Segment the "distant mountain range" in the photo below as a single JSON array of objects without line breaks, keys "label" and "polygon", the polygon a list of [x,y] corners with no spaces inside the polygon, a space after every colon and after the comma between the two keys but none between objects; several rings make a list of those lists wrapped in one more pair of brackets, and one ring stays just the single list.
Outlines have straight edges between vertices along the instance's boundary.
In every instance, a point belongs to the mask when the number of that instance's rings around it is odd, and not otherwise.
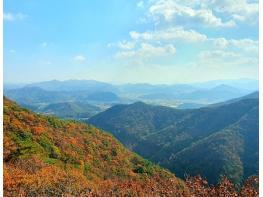
[{"label": "distant mountain range", "polygon": [[23,84],[5,83],[4,86],[5,89],[15,89],[23,87],[38,87],[50,91],[84,91],[95,92],[99,91],[118,92],[127,92],[125,93],[132,92],[138,94],[142,94],[146,93],[148,94],[157,92],[161,93],[174,91],[175,92],[182,93],[191,92],[200,89],[210,89],[223,84],[229,86],[239,89],[243,89],[251,91],[257,91],[259,86],[258,84],[258,80],[250,79],[236,79],[234,80],[216,80],[204,82],[184,84],[170,84],[172,85],[164,84],[135,83],[133,84],[131,83],[119,85],[114,85],[109,83],[92,80],[67,80],[63,81],[55,80],[41,82],[28,84]]},{"label": "distant mountain range", "polygon": [[217,86],[223,84],[239,89],[244,89],[248,90],[255,91],[259,89],[259,85],[258,80],[250,79],[237,79],[233,80],[216,80],[204,82],[196,83],[191,84],[195,86],[195,87],[208,88],[212,88]]},{"label": "distant mountain range", "polygon": [[167,92],[163,93],[156,93],[144,95],[140,97],[139,98],[143,100],[174,100],[191,101],[197,103],[195,104],[208,103],[214,103],[227,100],[232,98],[236,98],[247,94],[251,92],[250,91],[243,89],[239,89],[226,85],[222,84],[224,85],[219,85],[210,89],[197,89],[199,88],[192,89],[184,92],[182,91],[171,91],[169,95]]},{"label": "distant mountain range", "polygon": [[114,92],[116,91],[116,87],[108,83],[96,81],[94,80],[68,80],[64,81],[52,80],[53,81],[48,81],[36,83],[29,84],[24,87],[38,87],[45,90],[52,91],[86,91],[91,93],[96,92]]},{"label": "distant mountain range", "polygon": [[17,102],[24,107],[28,108],[38,113],[47,114],[57,116],[61,118],[80,119],[86,119],[96,114],[117,103],[122,103],[120,98],[115,94],[111,92],[101,92],[77,91],[54,91],[43,89],[39,87],[34,87],[28,86],[16,89],[11,89],[5,90],[4,94]]},{"label": "distant mountain range", "polygon": [[106,103],[109,107],[115,104],[128,104],[138,101],[142,101],[149,104],[160,105],[175,107],[186,109],[197,108],[214,103],[223,102],[227,100],[237,98],[258,90],[258,81],[254,80],[226,80],[216,81],[194,84],[157,85],[145,84],[135,84],[113,85],[108,83],[91,80],[76,80],[60,81],[55,80],[30,84],[22,86],[12,84],[10,85],[6,84],[4,90],[4,94],[14,100],[23,105],[41,104],[45,103],[46,104],[68,102],[88,103],[92,105],[102,105]]},{"label": "distant mountain range", "polygon": [[99,91],[93,92],[77,90],[73,91],[56,91],[46,90],[39,87],[22,87],[24,88],[6,90],[5,89],[4,94],[20,103],[25,103],[29,104],[36,103],[42,103],[67,102],[71,101],[80,102],[88,102],[86,101],[95,102],[119,102],[120,98],[115,94],[111,92],[106,92],[102,91],[102,92]]},{"label": "distant mountain range", "polygon": [[[138,102],[130,105],[117,105],[90,118],[88,122],[111,133],[127,147],[146,158],[159,164],[171,170],[180,177],[184,177],[185,174],[195,175],[200,174],[208,179],[212,183],[216,183],[219,179],[221,175],[226,175],[236,183],[240,183],[244,178],[254,174],[258,174],[258,135],[259,130],[258,125],[258,93],[256,92],[247,96],[206,107],[198,109],[184,110],[175,109],[167,107],[148,105],[142,102]],[[213,89],[213,91],[217,90],[218,88]]]}]

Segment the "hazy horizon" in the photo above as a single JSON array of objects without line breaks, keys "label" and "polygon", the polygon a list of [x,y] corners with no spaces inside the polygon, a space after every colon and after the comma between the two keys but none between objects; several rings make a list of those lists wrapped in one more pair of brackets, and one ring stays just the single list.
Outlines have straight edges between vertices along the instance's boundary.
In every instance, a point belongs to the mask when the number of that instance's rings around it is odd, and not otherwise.
[{"label": "hazy horizon", "polygon": [[4,82],[4,85],[19,85],[23,86],[24,85],[28,85],[32,84],[49,82],[54,81],[64,82],[71,81],[94,81],[99,82],[106,83],[114,85],[118,85],[135,84],[139,84],[158,85],[182,85],[187,84],[191,85],[195,84],[204,83],[214,82],[221,81],[227,82],[234,81],[232,82],[250,81],[257,81],[258,83],[258,79],[246,78],[240,78],[236,79],[219,79],[204,81],[186,82],[165,83],[160,83],[144,82],[142,83],[138,82],[136,83],[130,82],[116,83],[108,81],[101,81],[93,79],[71,79],[61,80],[55,79],[40,81],[31,82],[19,83],[8,82]]}]

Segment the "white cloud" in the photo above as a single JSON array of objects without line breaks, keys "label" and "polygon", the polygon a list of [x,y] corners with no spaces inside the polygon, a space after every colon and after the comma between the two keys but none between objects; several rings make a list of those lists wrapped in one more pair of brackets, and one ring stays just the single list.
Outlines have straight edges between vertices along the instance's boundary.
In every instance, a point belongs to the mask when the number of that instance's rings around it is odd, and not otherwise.
[{"label": "white cloud", "polygon": [[144,2],[143,1],[139,1],[137,4],[138,9],[139,8],[143,8],[144,6]]},{"label": "white cloud", "polygon": [[9,52],[12,53],[16,53],[16,50],[14,49],[10,49]]},{"label": "white cloud", "polygon": [[119,42],[118,45],[119,48],[127,50],[133,49],[135,47],[135,43],[134,42],[122,41],[123,42]]},{"label": "white cloud", "polygon": [[114,46],[116,45],[113,43],[108,43],[107,46],[109,48],[113,47]]},{"label": "white cloud", "polygon": [[222,49],[226,48],[229,44],[229,41],[227,39],[223,38],[215,38],[217,39],[212,39],[214,43],[215,46],[221,49]]},{"label": "white cloud", "polygon": [[46,48],[48,45],[48,43],[46,42],[42,42],[40,45],[41,47]]},{"label": "white cloud", "polygon": [[151,32],[147,32],[141,33],[135,31],[131,31],[130,34],[131,38],[135,40],[148,40],[148,41],[152,40],[156,41],[173,40],[183,40],[189,42],[195,42],[204,41],[207,39],[206,35],[202,34],[199,33],[193,30],[186,31],[181,27],[173,27],[171,28],[170,28],[163,30]]},{"label": "white cloud", "polygon": [[254,22],[252,23],[258,22],[258,2],[250,2],[247,0],[216,0],[212,1],[211,0],[207,1],[208,6],[213,7],[214,10],[221,13],[226,13],[232,16],[233,19],[240,22],[250,22],[248,23]]},{"label": "white cloud", "polygon": [[[181,23],[188,22],[186,23],[193,22],[193,24],[198,22],[206,26],[213,27],[232,27],[240,23],[254,24],[258,24],[258,1],[240,0],[155,0],[150,2],[148,9],[150,16],[155,20],[160,22],[161,18],[169,22],[176,20],[177,22],[181,21]],[[226,19],[224,22],[222,18]]]},{"label": "white cloud", "polygon": [[77,62],[85,62],[86,61],[86,57],[82,55],[75,55],[77,56],[73,57],[73,60]]},{"label": "white cloud", "polygon": [[258,47],[258,43],[259,45],[258,41],[253,40],[249,39],[241,39],[239,40],[231,39],[230,38],[229,43],[236,47],[246,50],[256,49],[257,51]]},{"label": "white cloud", "polygon": [[257,55],[251,56],[246,55],[246,52],[239,51],[239,52],[228,50],[207,50],[205,51],[201,51],[198,56],[198,58],[195,63],[202,67],[218,68],[231,69],[235,68],[236,69],[240,69],[243,67],[248,67],[255,69],[258,65],[258,59]]},{"label": "white cloud", "polygon": [[3,15],[3,19],[6,21],[10,21],[23,20],[28,17],[28,15],[21,13],[15,13],[17,14],[11,13],[4,13]]},{"label": "white cloud", "polygon": [[224,49],[228,47],[233,47],[238,49],[239,50],[254,52],[256,54],[257,54],[259,46],[257,45],[259,44],[257,40],[247,39],[228,39],[228,40],[224,38],[213,38],[215,39],[210,39],[208,40],[212,40],[215,46],[219,48]]},{"label": "white cloud", "polygon": [[161,56],[172,55],[176,53],[176,48],[171,44],[166,45],[162,46],[154,46],[150,44],[146,43],[142,43],[139,48],[135,50],[123,51],[118,52],[115,56],[115,57],[119,59],[132,58],[142,58],[157,57]]},{"label": "white cloud", "polygon": [[214,50],[210,51],[204,51],[200,52],[199,57],[200,59],[209,62],[207,61],[216,60],[220,60],[228,58],[235,58],[240,57],[240,55],[236,53],[230,51],[218,50]]},{"label": "white cloud", "polygon": [[230,67],[249,66],[254,68],[258,66],[258,42],[257,40],[247,39],[233,39],[219,38],[216,38],[212,39],[208,39],[208,45],[212,40],[213,45],[209,45],[211,49],[207,50],[201,51],[198,56],[198,60],[200,65],[201,64],[208,66],[208,65],[212,67],[221,66],[226,65],[224,66]]},{"label": "white cloud", "polygon": [[[239,67],[246,68],[244,67],[256,68],[258,63],[258,41],[247,38],[241,39],[231,39],[223,37],[209,37],[203,32],[207,31],[201,27],[206,27],[229,28],[239,24],[241,22],[247,22],[249,14],[239,15],[240,10],[245,8],[238,10],[236,5],[232,12],[225,10],[219,10],[219,6],[211,6],[219,0],[149,0],[144,2],[143,6],[148,9],[148,15],[145,15],[147,22],[155,22],[154,30],[142,31],[135,30],[129,32],[130,36],[129,40],[116,43],[111,45],[121,49],[113,56],[117,59],[125,60],[126,64],[131,65],[140,64],[141,66],[152,65],[155,60],[160,63],[165,59],[165,63],[169,62],[169,65],[176,65],[180,67],[176,61],[173,62],[173,56],[176,52],[175,46],[179,46],[181,55],[189,57],[189,60],[183,60],[181,66],[191,63],[201,66],[203,70],[209,67],[212,71],[220,67],[221,71],[227,73],[224,69],[230,69],[235,72]],[[246,13],[255,13],[254,8],[247,8]],[[191,47],[197,47],[197,45],[191,43],[198,43],[198,49],[186,51]],[[229,0],[222,0],[222,5],[229,3]],[[200,32],[194,30],[198,26]],[[239,1],[249,4],[246,0]]]},{"label": "white cloud", "polygon": [[47,61],[45,62],[47,65],[51,65],[53,63],[51,61]]},{"label": "white cloud", "polygon": [[232,20],[227,21],[223,22],[222,19],[214,15],[212,9],[204,8],[195,9],[189,6],[187,6],[174,0],[158,0],[148,8],[151,15],[155,20],[160,20],[162,16],[167,22],[174,20],[191,21],[195,23],[197,23],[198,22],[207,26],[216,27],[232,27],[236,25],[234,21]]},{"label": "white cloud", "polygon": [[15,18],[13,14],[9,13],[4,13],[3,18],[5,18],[3,19],[7,21],[11,21],[15,20]]},{"label": "white cloud", "polygon": [[232,20],[228,20],[230,21],[223,22],[221,18],[216,17],[213,13],[212,10],[206,9],[202,9],[197,11],[193,17],[197,18],[197,20],[200,20],[203,24],[214,27],[233,27],[237,24]]},{"label": "white cloud", "polygon": [[140,17],[137,22],[139,24],[146,24],[148,21],[146,17]]},{"label": "white cloud", "polygon": [[131,50],[131,49],[135,48],[136,44],[136,43],[132,41],[128,41],[124,40],[125,41],[121,41],[117,43],[109,43],[108,42],[107,47],[111,48],[112,47],[117,47],[121,49],[127,50]]}]

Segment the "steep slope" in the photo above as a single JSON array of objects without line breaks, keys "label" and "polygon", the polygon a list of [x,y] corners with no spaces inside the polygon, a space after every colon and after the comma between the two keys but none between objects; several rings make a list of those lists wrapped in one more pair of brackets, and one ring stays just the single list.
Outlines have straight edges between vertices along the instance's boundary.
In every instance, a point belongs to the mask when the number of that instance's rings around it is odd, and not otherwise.
[{"label": "steep slope", "polygon": [[168,125],[181,118],[185,113],[184,111],[176,110],[168,107],[156,106],[148,105],[142,102],[137,102],[130,105],[117,105],[109,109],[102,113],[90,118],[89,123],[100,126],[99,127],[111,132],[115,136],[125,145],[131,149],[134,147],[138,146],[139,140],[143,139],[147,136],[152,134],[162,129]]},{"label": "steep slope", "polygon": [[[258,144],[258,99],[241,99],[236,102],[216,107],[211,107],[189,110],[181,110],[164,107],[147,105],[142,103],[129,105],[116,106],[89,119],[90,123],[110,132],[130,149],[155,162],[170,169],[181,177],[184,177],[184,173],[189,173],[194,175],[199,173],[208,178],[209,182],[216,183],[220,174],[226,174],[232,181],[239,182],[250,175],[258,174],[258,167],[245,168],[245,166],[254,165],[258,159],[258,146],[253,146]],[[238,148],[244,151],[232,151],[233,147],[231,145],[238,142]],[[253,160],[244,162],[241,158],[246,158],[253,157]],[[222,151],[217,155],[212,152],[217,148]],[[224,140],[216,137],[221,133],[224,134]],[[226,168],[231,168],[231,166],[239,172],[222,169]],[[239,135],[243,130],[247,131],[246,135]],[[218,145],[213,150],[213,143]],[[231,135],[227,136],[226,131],[229,131]],[[197,142],[201,146],[194,146]],[[244,121],[244,117],[249,117]],[[237,162],[232,165],[231,162]],[[252,141],[247,139],[253,138]],[[252,145],[247,142],[251,141]],[[203,151],[207,151],[206,155]],[[227,147],[221,150],[222,147]],[[250,150],[249,153],[245,150]],[[214,139],[210,141],[207,139]],[[215,168],[219,171],[213,170]]]},{"label": "steep slope", "polygon": [[[254,107],[241,117],[241,119],[235,123],[205,138],[196,141],[186,148],[171,156],[167,165],[171,169],[180,176],[185,175],[181,173],[191,173],[191,175],[196,175],[201,174],[209,180],[219,180],[220,175],[228,175],[229,178],[235,182],[244,181],[241,179],[253,175],[258,174],[258,152],[259,148],[258,141],[258,107]],[[200,166],[207,166],[204,168],[200,168]],[[192,165],[188,165],[190,161]]]},{"label": "steep slope", "polygon": [[58,119],[46,116],[37,115],[20,107],[8,99],[4,98],[4,191],[6,196],[84,196],[94,196],[99,195],[112,196],[116,195],[121,196],[127,195],[132,196],[140,196],[144,195],[157,196],[163,195],[170,196],[187,196],[187,190],[183,182],[178,179],[168,172],[146,160],[127,150],[116,140],[111,136],[92,126],[72,121],[62,121]]}]

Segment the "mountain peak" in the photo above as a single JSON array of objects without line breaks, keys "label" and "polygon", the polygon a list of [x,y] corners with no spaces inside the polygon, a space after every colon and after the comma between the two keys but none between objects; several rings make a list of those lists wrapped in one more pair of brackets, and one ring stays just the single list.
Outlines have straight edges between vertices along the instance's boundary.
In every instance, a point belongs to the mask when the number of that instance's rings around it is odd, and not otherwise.
[{"label": "mountain peak", "polygon": [[229,85],[223,84],[219,84],[221,85],[217,85],[217,86],[211,89],[215,90],[220,89],[221,90],[232,89],[230,90],[235,90],[238,88],[235,88]]},{"label": "mountain peak", "polygon": [[131,104],[133,106],[146,106],[147,104],[141,101],[138,101]]}]

